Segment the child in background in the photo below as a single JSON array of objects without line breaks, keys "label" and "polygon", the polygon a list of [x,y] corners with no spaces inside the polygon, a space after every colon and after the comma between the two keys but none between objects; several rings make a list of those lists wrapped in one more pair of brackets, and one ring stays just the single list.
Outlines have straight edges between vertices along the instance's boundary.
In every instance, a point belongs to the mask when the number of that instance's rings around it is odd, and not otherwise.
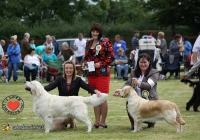
[{"label": "child in background", "polygon": [[8,69],[3,69],[3,64],[2,63],[3,59],[2,61],[3,58],[1,54],[0,56],[0,77],[3,76],[5,84],[6,83],[8,83]]},{"label": "child in background", "polygon": [[34,49],[36,49],[36,47],[34,43],[34,38],[30,38],[29,42],[30,40],[30,47]]}]

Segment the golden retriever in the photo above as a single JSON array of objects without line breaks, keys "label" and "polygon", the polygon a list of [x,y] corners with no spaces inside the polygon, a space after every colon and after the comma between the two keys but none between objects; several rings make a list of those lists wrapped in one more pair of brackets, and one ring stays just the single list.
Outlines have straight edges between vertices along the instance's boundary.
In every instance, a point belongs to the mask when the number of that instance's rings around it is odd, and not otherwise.
[{"label": "golden retriever", "polygon": [[88,116],[88,109],[87,105],[96,106],[100,105],[106,101],[108,95],[103,93],[98,98],[96,94],[94,94],[89,97],[75,96],[70,96],[66,97],[54,95],[49,94],[44,88],[38,81],[34,81],[30,82],[26,82],[25,86],[27,87],[25,89],[30,91],[33,97],[33,101],[34,101],[33,105],[33,109],[36,114],[45,124],[45,129],[46,127],[45,133],[47,133],[51,130],[53,129],[53,125],[57,122],[63,122],[67,119],[70,118],[74,118],[86,124],[88,128],[88,132],[91,132],[92,127],[92,123]]},{"label": "golden retriever", "polygon": [[181,124],[182,125],[186,124],[185,123],[181,116],[180,112],[176,104],[172,102],[164,100],[157,100],[151,101],[144,99],[137,95],[136,91],[130,86],[124,86],[120,92],[120,96],[126,98],[127,98],[128,104],[128,111],[131,116],[134,120],[134,132],[140,131],[141,128],[142,130],[142,122],[146,121],[147,122],[155,122],[160,120],[164,120],[175,127],[177,132],[181,132],[182,130]]}]

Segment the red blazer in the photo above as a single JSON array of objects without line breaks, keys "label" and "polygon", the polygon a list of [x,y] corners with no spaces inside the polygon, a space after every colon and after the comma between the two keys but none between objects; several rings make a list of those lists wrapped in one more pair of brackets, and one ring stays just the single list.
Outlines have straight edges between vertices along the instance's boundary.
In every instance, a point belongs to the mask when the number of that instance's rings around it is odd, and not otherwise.
[{"label": "red blazer", "polygon": [[97,53],[96,46],[94,49],[90,49],[91,46],[93,42],[93,40],[91,40],[87,41],[86,45],[85,58],[85,63],[90,61],[94,61],[94,63],[98,63],[100,64],[100,68],[95,68],[95,70],[96,71],[92,72],[87,71],[87,76],[106,76],[110,75],[110,70],[109,66],[114,60],[114,52],[112,46],[113,46],[111,42],[108,39],[104,38],[100,38],[99,42],[96,44],[101,46],[101,48],[98,54]]}]

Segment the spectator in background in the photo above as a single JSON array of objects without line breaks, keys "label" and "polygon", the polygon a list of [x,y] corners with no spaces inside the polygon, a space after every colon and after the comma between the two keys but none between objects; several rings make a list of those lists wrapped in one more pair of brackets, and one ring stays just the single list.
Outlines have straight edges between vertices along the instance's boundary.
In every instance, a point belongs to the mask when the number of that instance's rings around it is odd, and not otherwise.
[{"label": "spectator in background", "polygon": [[154,38],[155,43],[156,41],[156,39],[154,37],[154,31],[149,31],[148,34],[153,40]]},{"label": "spectator in background", "polygon": [[78,40],[77,38],[74,42],[74,46],[73,46],[75,50],[76,62],[77,63],[83,63],[83,59],[85,54],[86,41],[87,40],[83,39],[83,34],[81,33],[78,34]]},{"label": "spectator in background", "polygon": [[164,37],[164,32],[158,32],[158,36],[157,40],[161,40],[159,41],[160,43],[156,45],[156,47],[161,49],[161,54],[163,57],[166,53],[167,55],[167,43]]},{"label": "spectator in background", "polygon": [[122,70],[124,70],[124,74],[123,78],[124,80],[128,80],[128,71],[129,67],[127,63],[128,63],[128,58],[124,53],[124,49],[120,47],[117,51],[118,51],[118,55],[115,56],[115,61],[117,72],[117,77],[118,79],[122,79],[122,74],[121,76]]},{"label": "spectator in background", "polygon": [[34,52],[40,56],[42,56],[43,53],[45,53],[45,46],[43,45],[39,45],[41,46],[37,46],[35,50],[36,51]]},{"label": "spectator in background", "polygon": [[46,35],[46,42],[42,45],[44,45],[46,49],[47,46],[50,46],[52,49],[53,54],[55,50],[52,42],[52,37],[50,35]]},{"label": "spectator in background", "polygon": [[63,42],[62,45],[62,49],[60,53],[58,54],[57,58],[59,58],[62,54],[63,56],[63,60],[64,58],[63,62],[64,61],[70,60],[75,63],[75,56],[73,50],[69,48],[69,46],[67,42]]},{"label": "spectator in background", "polygon": [[183,71],[187,72],[188,71],[187,64],[188,58],[188,54],[192,55],[191,54],[192,46],[190,42],[188,40],[188,36],[184,35],[186,36],[183,36],[182,40],[183,39],[184,50],[183,54],[183,58],[185,65],[184,63],[185,67],[184,66],[185,70]]},{"label": "spectator in background", "polygon": [[34,49],[36,49],[36,47],[34,43],[34,38],[30,38],[29,42],[30,40],[30,47]]},{"label": "spectator in background", "polygon": [[3,47],[5,44],[5,40],[1,40],[0,43],[0,54],[3,58],[4,55],[4,52]]},{"label": "spectator in background", "polygon": [[51,36],[52,38],[52,43],[54,47],[55,51],[54,52],[56,56],[59,54],[60,50],[59,49],[59,45],[57,41],[56,40],[55,36]]},{"label": "spectator in background", "polygon": [[119,55],[118,54],[118,50],[119,48],[123,48],[124,52],[126,51],[126,42],[123,40],[122,40],[120,35],[116,35],[115,37],[115,41],[116,41],[113,46],[113,48],[115,56]]},{"label": "spectator in background", "polygon": [[[20,61],[20,46],[17,42],[17,37],[15,34],[13,37],[12,35],[10,39],[11,43],[11,45],[10,43],[7,49],[7,54],[9,58],[8,63],[8,70],[9,76],[8,75],[8,80],[9,82],[12,75],[12,70],[14,74],[13,76],[13,80],[16,81],[18,78],[18,73],[17,73]],[[26,53],[28,53],[27,51]],[[28,44],[29,46],[29,43]]]},{"label": "spectator in background", "polygon": [[24,36],[24,37],[21,41],[21,45],[20,43],[21,47],[21,57],[23,61],[24,59],[24,57],[28,54],[28,50],[31,48],[29,42],[30,34],[29,33],[25,33]]},{"label": "spectator in background", "polygon": [[42,56],[42,59],[46,67],[47,66],[48,68],[48,61],[51,60],[57,60],[57,59],[56,55],[52,52],[52,47],[51,46],[47,46],[46,48],[45,46],[45,52]]},{"label": "spectator in background", "polygon": [[37,75],[38,69],[39,66],[40,68],[40,63],[42,59],[39,55],[35,54],[35,50],[36,49],[32,48],[27,52],[29,53],[25,56],[24,61],[24,75],[26,79],[26,81],[30,81],[30,73],[31,75],[31,80],[35,80]]},{"label": "spectator in background", "polygon": [[[171,65],[174,67],[172,68],[175,72],[175,78],[178,78],[178,74],[180,70],[180,66],[179,62],[180,58],[180,54],[179,50],[181,46],[180,39],[181,41],[181,36],[180,34],[176,34],[175,37],[175,39],[170,42],[170,51],[169,55],[170,53],[169,62],[174,65]],[[167,78],[171,78],[173,76],[174,72],[172,71],[170,71],[170,76]],[[179,68],[174,68],[177,67]]]},{"label": "spectator in background", "polygon": [[132,44],[133,50],[139,49],[139,41],[140,31],[139,30],[135,30],[134,33],[134,35],[132,39]]}]

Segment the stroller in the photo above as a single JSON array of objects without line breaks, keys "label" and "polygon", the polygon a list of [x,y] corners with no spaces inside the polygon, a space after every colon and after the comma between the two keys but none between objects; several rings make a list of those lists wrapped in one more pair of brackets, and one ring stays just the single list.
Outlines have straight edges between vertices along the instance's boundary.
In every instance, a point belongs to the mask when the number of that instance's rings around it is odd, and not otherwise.
[{"label": "stroller", "polygon": [[137,62],[139,54],[143,53],[147,53],[151,58],[152,62],[153,65],[151,66],[159,71],[162,71],[162,68],[160,64],[162,61],[160,55],[160,49],[156,48],[155,45],[156,41],[155,43],[155,39],[151,38],[149,38],[145,36],[145,38],[140,39],[139,42],[139,49],[136,50],[136,53],[134,58],[135,62],[135,66],[133,67],[136,67]]}]

